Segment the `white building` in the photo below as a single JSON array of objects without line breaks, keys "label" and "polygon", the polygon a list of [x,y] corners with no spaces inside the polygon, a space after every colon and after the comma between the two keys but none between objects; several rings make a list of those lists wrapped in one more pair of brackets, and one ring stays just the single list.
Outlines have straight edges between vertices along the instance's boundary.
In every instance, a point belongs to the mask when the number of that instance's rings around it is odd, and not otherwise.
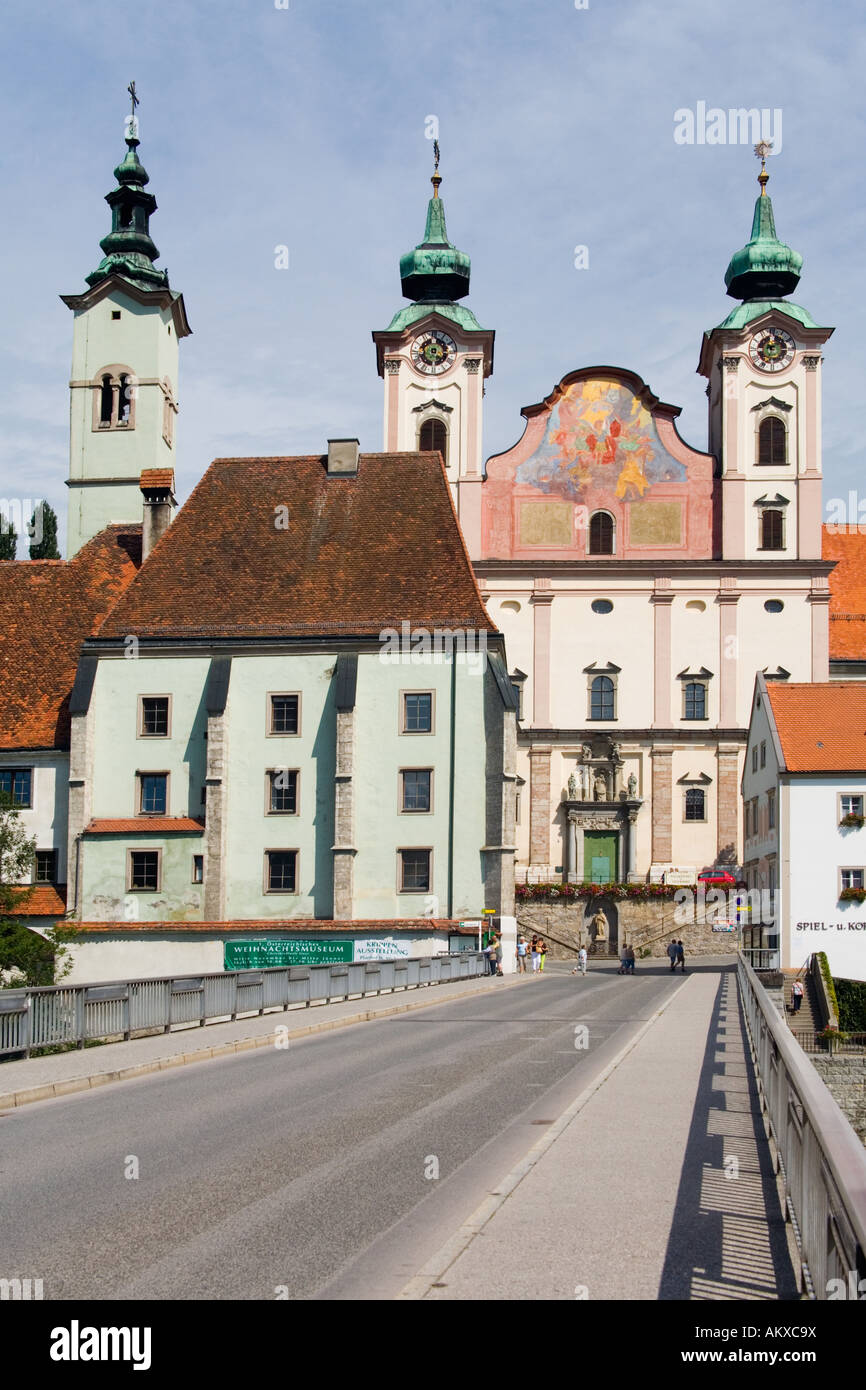
[{"label": "white building", "polygon": [[833,976],[866,981],[866,682],[836,681],[820,684],[769,682],[759,674],[755,686],[742,788],[745,838],[745,873],[750,889],[770,891],[773,920],[744,931],[744,946],[779,952],[781,968],[798,968],[815,951],[826,952]]}]

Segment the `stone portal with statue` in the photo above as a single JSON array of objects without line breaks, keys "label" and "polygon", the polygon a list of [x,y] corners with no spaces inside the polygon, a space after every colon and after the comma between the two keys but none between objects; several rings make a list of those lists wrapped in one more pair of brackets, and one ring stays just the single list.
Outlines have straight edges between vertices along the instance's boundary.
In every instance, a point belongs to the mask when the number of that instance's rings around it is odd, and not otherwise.
[{"label": "stone portal with statue", "polygon": [[577,760],[569,772],[563,804],[565,823],[564,881],[571,883],[636,881],[638,877],[635,872],[637,817],[643,802],[638,793],[638,777],[632,770],[626,779],[623,774],[624,763],[619,744],[610,737],[606,736],[581,746]]}]

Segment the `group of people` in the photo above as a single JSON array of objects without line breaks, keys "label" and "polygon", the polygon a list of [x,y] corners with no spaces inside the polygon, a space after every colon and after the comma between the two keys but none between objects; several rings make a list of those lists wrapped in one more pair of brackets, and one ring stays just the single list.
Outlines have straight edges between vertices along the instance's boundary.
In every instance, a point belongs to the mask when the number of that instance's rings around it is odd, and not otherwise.
[{"label": "group of people", "polygon": [[488,942],[484,949],[484,953],[487,958],[489,975],[498,976],[503,975],[502,966],[502,946],[500,934],[493,933],[489,938]]},{"label": "group of people", "polygon": [[517,969],[518,973],[527,973],[527,962],[530,962],[531,973],[539,973],[543,971],[548,948],[544,939],[540,936],[534,934],[528,944],[525,935],[521,934],[517,937],[516,955]]},{"label": "group of people", "polygon": [[620,957],[620,967],[617,973],[622,974],[634,974],[635,970],[635,954],[634,947],[624,942]]},{"label": "group of people", "polygon": [[680,967],[683,974],[685,970],[685,957],[684,946],[682,940],[671,939],[667,949],[667,954],[670,960],[670,970],[673,974],[678,964]]}]

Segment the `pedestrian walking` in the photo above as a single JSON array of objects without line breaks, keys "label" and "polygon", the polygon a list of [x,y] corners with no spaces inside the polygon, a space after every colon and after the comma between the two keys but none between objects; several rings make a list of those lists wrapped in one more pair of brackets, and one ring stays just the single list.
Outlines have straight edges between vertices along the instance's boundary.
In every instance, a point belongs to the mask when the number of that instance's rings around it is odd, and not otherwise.
[{"label": "pedestrian walking", "polygon": [[539,947],[539,937],[533,936],[530,945],[530,952],[532,973],[537,974],[539,971],[541,958]]},{"label": "pedestrian walking", "polygon": [[792,1010],[794,1014],[798,1014],[804,997],[804,987],[801,980],[796,979],[792,986]]},{"label": "pedestrian walking", "polygon": [[617,974],[624,974],[628,973],[628,967],[627,944],[623,943],[620,952],[620,966]]},{"label": "pedestrian walking", "polygon": [[539,938],[539,951],[541,959],[540,960],[540,972],[544,971],[545,962],[548,949],[545,941],[541,938]]},{"label": "pedestrian walking", "polygon": [[484,953],[487,961],[488,972],[491,976],[496,974],[495,942],[492,937],[488,942],[484,949]]},{"label": "pedestrian walking", "polygon": [[585,947],[581,946],[578,952],[578,963],[571,973],[575,974],[579,973],[584,976],[587,974],[587,952]]},{"label": "pedestrian walking", "polygon": [[678,940],[676,944],[676,962],[681,968],[683,974],[685,970],[685,957],[684,946],[682,940]]},{"label": "pedestrian walking", "polygon": [[527,944],[525,936],[521,934],[518,938],[517,942],[516,953],[518,973],[526,973],[527,949]]},{"label": "pedestrian walking", "polygon": [[627,973],[631,974],[635,974],[635,953],[633,945],[629,944],[625,949],[626,957]]},{"label": "pedestrian walking", "polygon": [[673,973],[676,967],[678,955],[677,941],[673,938],[666,949],[670,962],[670,972]]},{"label": "pedestrian walking", "polygon": [[497,936],[495,944],[494,956],[495,958],[495,974],[501,977],[503,974],[502,967],[503,951],[501,937]]}]

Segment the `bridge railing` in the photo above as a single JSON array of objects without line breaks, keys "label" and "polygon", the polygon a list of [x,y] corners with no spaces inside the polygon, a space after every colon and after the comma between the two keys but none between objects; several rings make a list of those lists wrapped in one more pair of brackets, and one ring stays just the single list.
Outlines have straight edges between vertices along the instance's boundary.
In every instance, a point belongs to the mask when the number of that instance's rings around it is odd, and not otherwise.
[{"label": "bridge railing", "polygon": [[465,951],[448,955],[391,960],[268,968],[77,985],[0,990],[0,1056],[12,1054],[29,1056],[32,1050],[64,1044],[82,1047],[89,1041],[136,1034],[229,1020],[248,1015],[403,990],[483,975],[489,970],[484,953]]},{"label": "bridge railing", "polygon": [[857,1297],[850,1289],[866,1288],[866,1234],[866,1151],[826,1086],[787,1028],[748,962],[741,956],[738,962],[739,985],[754,1054],[762,1104],[776,1148],[788,1210],[798,1242],[806,1291],[817,1299]]}]

